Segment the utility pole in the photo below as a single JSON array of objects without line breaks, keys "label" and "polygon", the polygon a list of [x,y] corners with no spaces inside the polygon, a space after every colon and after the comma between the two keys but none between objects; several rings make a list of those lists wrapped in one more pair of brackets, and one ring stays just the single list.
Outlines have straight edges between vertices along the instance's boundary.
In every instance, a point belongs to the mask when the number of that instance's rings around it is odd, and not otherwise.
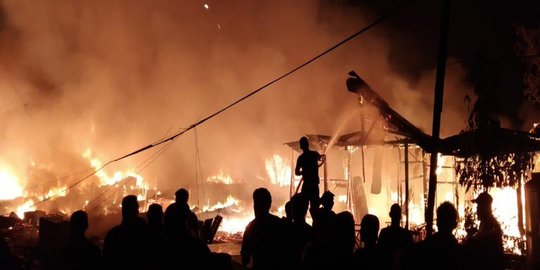
[{"label": "utility pole", "polygon": [[435,88],[433,118],[432,135],[433,144],[432,151],[430,158],[430,164],[429,183],[427,208],[425,214],[426,226],[426,236],[431,237],[433,230],[433,219],[437,180],[436,172],[438,161],[438,154],[440,130],[442,108],[443,102],[444,86],[448,41],[448,33],[450,14],[450,0],[443,0],[440,30],[439,48],[437,66]]}]

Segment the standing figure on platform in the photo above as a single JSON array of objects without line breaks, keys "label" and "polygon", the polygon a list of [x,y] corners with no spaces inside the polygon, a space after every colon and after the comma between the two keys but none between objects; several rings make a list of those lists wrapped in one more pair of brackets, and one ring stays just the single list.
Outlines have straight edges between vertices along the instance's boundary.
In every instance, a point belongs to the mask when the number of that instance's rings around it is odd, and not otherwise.
[{"label": "standing figure on platform", "polygon": [[308,138],[304,136],[300,139],[299,143],[303,153],[298,157],[295,170],[295,174],[298,176],[302,176],[303,183],[301,193],[309,200],[311,217],[313,217],[319,207],[319,183],[320,181],[318,171],[319,171],[319,167],[323,165],[325,161],[325,155],[321,155],[317,152],[309,149],[309,143]]}]

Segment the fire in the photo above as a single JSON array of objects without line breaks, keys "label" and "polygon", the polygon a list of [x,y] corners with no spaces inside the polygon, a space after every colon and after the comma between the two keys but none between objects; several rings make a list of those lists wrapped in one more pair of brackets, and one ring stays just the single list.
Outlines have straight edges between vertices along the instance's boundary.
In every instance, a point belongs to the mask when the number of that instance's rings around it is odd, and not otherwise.
[{"label": "fire", "polygon": [[19,183],[18,178],[10,171],[6,169],[0,169],[0,200],[9,200],[17,198],[23,196],[23,187]]},{"label": "fire", "polygon": [[494,215],[501,225],[504,234],[508,236],[521,237],[518,227],[518,220],[517,197],[516,190],[512,188],[508,187],[501,189],[494,189],[491,193],[493,200],[492,207]]},{"label": "fire", "polygon": [[245,216],[243,217],[234,217],[224,218],[221,224],[220,229],[221,231],[233,234],[239,233],[244,231],[249,222],[254,218],[250,216]]},{"label": "fire", "polygon": [[[143,177],[136,173],[131,169],[125,172],[119,171],[114,172],[111,177],[105,170],[100,170],[96,172],[96,176],[100,179],[100,186],[109,185],[113,185],[129,177],[132,177],[136,179],[136,186],[140,188],[144,188],[148,186],[144,181]],[[92,150],[89,148],[82,153],[83,157],[90,161],[91,166],[96,170],[102,168],[103,164],[99,159],[92,157]]]},{"label": "fire", "polygon": [[216,204],[211,206],[209,205],[204,205],[202,209],[203,212],[215,211],[216,210],[225,208],[233,206],[238,206],[240,202],[239,200],[230,195],[229,194],[225,202],[224,203],[220,202],[216,203]]},{"label": "fire", "polygon": [[423,216],[424,210],[421,204],[419,205],[416,204],[411,201],[409,203],[409,223],[412,225],[419,225],[423,223],[424,223],[424,214]]},{"label": "fire", "polygon": [[443,154],[438,153],[437,156],[438,154],[436,173],[438,175],[440,175],[443,170],[443,166],[445,165],[446,160],[446,156],[441,155]]},{"label": "fire", "polygon": [[34,201],[32,200],[28,200],[23,204],[17,207],[17,209],[15,212],[20,219],[24,218],[24,213],[27,212],[31,211],[35,211],[36,209],[34,205]]},{"label": "fire", "polygon": [[233,178],[229,175],[224,174],[223,170],[220,169],[219,174],[212,176],[211,176],[207,178],[207,182],[214,183],[220,183],[224,184],[229,185],[234,183]]},{"label": "fire", "polygon": [[292,176],[292,169],[289,163],[291,163],[287,159],[282,157],[276,154],[269,158],[265,159],[265,165],[266,171],[272,184],[277,185],[281,187],[290,185],[290,181]]},{"label": "fire", "polygon": [[65,197],[67,194],[67,187],[65,186],[61,186],[63,187],[54,187],[50,189],[49,190],[46,194],[40,195],[36,197],[40,200],[44,200],[53,197]]}]

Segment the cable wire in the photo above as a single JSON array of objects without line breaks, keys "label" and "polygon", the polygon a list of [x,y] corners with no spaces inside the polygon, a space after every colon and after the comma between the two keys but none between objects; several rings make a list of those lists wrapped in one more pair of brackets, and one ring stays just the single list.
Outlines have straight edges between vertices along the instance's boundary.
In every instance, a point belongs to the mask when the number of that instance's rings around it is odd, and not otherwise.
[{"label": "cable wire", "polygon": [[[393,9],[383,15],[373,22],[362,28],[358,31],[325,50],[303,63],[273,80],[256,89],[251,92],[219,110],[196,122],[185,129],[167,138],[156,141],[148,145],[117,158],[109,161],[88,175],[78,181],[75,182],[62,191],[65,192],[81,183],[97,173],[110,164],[137,154],[167,142],[172,141],[178,137],[222,113],[234,106],[256,94],[270,86],[288,77],[294,73],[319,59],[369,30],[389,18],[399,10],[409,4],[412,1],[404,1]],[[37,202],[32,206],[36,206],[58,196],[57,194]]]}]

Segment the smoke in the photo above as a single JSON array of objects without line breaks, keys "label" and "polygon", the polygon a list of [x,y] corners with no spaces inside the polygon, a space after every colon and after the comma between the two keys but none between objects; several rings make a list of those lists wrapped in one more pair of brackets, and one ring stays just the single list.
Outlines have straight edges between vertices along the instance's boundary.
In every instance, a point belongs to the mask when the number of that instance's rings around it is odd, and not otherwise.
[{"label": "smoke", "polygon": [[[313,1],[108,1],[2,1],[2,22],[0,32],[0,109],[1,129],[0,166],[9,166],[26,182],[33,162],[58,177],[90,167],[81,154],[89,147],[101,161],[111,160],[182,129],[286,72],[374,20],[376,16],[366,9],[337,4],[330,9]],[[355,70],[398,111],[429,134],[431,130],[435,58],[430,70],[424,72],[414,84],[395,71],[389,60],[390,49],[388,26],[380,25],[320,60],[212,119],[176,140],[168,150],[141,172],[145,179],[163,189],[175,189],[181,186],[193,186],[199,173],[204,178],[222,171],[245,182],[260,183],[260,177],[265,177],[264,159],[277,152],[287,156],[290,150],[282,143],[297,140],[304,134],[333,134],[341,124],[338,120],[358,109],[356,96],[346,91],[345,84],[348,71]],[[442,136],[452,135],[462,129],[467,113],[463,98],[470,87],[463,82],[465,75],[459,64],[448,68],[443,119]],[[157,150],[152,150],[109,166],[111,170],[136,167]],[[353,117],[345,131],[358,131],[360,122]]]}]

